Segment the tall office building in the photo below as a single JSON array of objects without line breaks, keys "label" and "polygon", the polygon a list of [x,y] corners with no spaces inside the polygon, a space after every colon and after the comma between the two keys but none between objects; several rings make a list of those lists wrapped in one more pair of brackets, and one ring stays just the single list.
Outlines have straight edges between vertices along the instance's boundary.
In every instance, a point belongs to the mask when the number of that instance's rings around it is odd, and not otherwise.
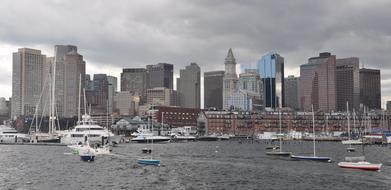
[{"label": "tall office building", "polygon": [[123,70],[121,74],[121,91],[128,91],[132,93],[133,95],[140,96],[140,103],[142,104],[146,102],[146,93],[148,80],[147,79],[147,70],[143,68],[128,68]]},{"label": "tall office building", "polygon": [[360,91],[359,84],[360,86],[359,79],[359,58],[355,57],[350,58],[336,59],[336,89],[337,107],[337,111],[346,111],[346,102],[350,103],[349,104],[349,110],[352,111],[353,109],[358,110],[359,108],[359,99]]},{"label": "tall office building", "polygon": [[115,94],[117,91],[117,77],[111,76],[107,76],[108,86],[108,113],[113,113],[114,109],[114,98]]},{"label": "tall office building", "polygon": [[260,110],[263,108],[262,101],[262,82],[259,75],[256,71],[254,72],[249,72],[249,71],[245,73],[241,73],[239,76],[238,89],[229,99],[229,105],[233,106],[236,110],[251,111],[256,110]]},{"label": "tall office building", "polygon": [[363,68],[359,70],[360,84],[360,104],[370,109],[381,109],[381,83],[380,70],[375,69],[371,69]]},{"label": "tall office building", "polygon": [[[56,64],[55,83],[56,105],[57,113],[59,117],[64,117],[66,111],[65,104],[67,104],[66,100],[70,98],[67,97],[70,94],[66,94],[67,83],[66,79],[75,80],[76,80],[78,84],[79,77],[76,73],[67,73],[72,71],[71,70],[67,70],[65,60],[65,55],[72,52],[77,52],[77,47],[73,45],[55,45],[55,52],[54,61]],[[77,75],[77,78],[65,77],[68,76],[75,76]],[[72,94],[73,97],[77,96],[76,94]],[[84,74],[85,72],[85,65],[84,67]]]},{"label": "tall office building", "polygon": [[[33,49],[27,48],[20,48],[17,52],[13,53],[13,60],[12,83],[12,91],[11,116],[12,118],[23,115],[34,115],[36,107],[38,106],[38,112],[43,111],[42,107],[47,99],[41,96],[45,85],[45,81],[48,81],[49,75],[49,67],[46,63],[46,56],[42,54],[40,50]],[[41,103],[38,102],[41,98]],[[48,86],[45,87],[49,90]]]},{"label": "tall office building", "polygon": [[275,108],[284,106],[284,58],[276,53],[272,52],[263,56],[257,65],[257,68],[263,83],[263,87],[264,101],[265,107]]},{"label": "tall office building", "polygon": [[159,63],[155,65],[147,65],[146,70],[147,68],[147,89],[158,87],[165,87],[169,89],[173,89],[173,73],[174,67],[172,64],[164,63]]},{"label": "tall office building", "polygon": [[313,105],[315,111],[326,111],[324,112],[336,111],[336,56],[327,52],[325,53],[320,53],[318,57],[313,57],[308,60],[308,64],[301,65],[300,68],[299,92],[300,104],[301,109],[307,111],[311,111],[311,105]]},{"label": "tall office building", "polygon": [[224,71],[213,71],[209,72],[204,72],[204,108],[215,108],[219,110],[223,109],[223,85]]},{"label": "tall office building", "polygon": [[147,104],[152,105],[171,106],[176,106],[177,104],[177,93],[175,90],[166,88],[167,87],[155,87],[157,88],[148,89],[147,92]]},{"label": "tall office building", "polygon": [[[83,56],[74,51],[72,51],[64,55],[64,83],[63,81],[64,89],[64,102],[62,103],[63,107],[63,117],[74,117],[78,115],[78,111],[79,107],[78,103],[80,98],[81,105],[83,105],[83,99],[79,93],[79,87],[81,92],[84,88],[84,85],[86,68],[86,64],[84,60],[83,61]],[[80,110],[84,106],[80,106]],[[62,82],[61,80],[57,82]]]},{"label": "tall office building", "polygon": [[128,91],[120,91],[122,92],[117,92],[114,97],[115,110],[122,116],[130,115],[130,111],[132,102],[132,93]]},{"label": "tall office building", "polygon": [[92,83],[92,89],[86,90],[86,94],[87,104],[91,106],[91,113],[94,114],[106,114],[108,110],[107,108],[108,106],[108,83],[107,75],[105,74],[94,74],[93,81],[86,83]]},{"label": "tall office building", "polygon": [[284,85],[285,91],[284,89],[285,103],[285,107],[288,107],[298,111],[299,108],[299,100],[298,95],[299,85],[299,78],[292,75],[291,75],[284,79]]},{"label": "tall office building", "polygon": [[238,78],[236,72],[236,61],[233,55],[232,49],[230,48],[227,55],[225,59],[225,72],[223,80],[223,109],[231,109],[233,106],[229,104],[229,100],[232,95],[238,90],[237,86],[238,82]]},{"label": "tall office building", "polygon": [[200,80],[201,76],[200,71],[200,67],[195,63],[191,63],[191,64],[180,70],[180,76],[177,80],[177,90],[179,106],[187,108],[200,108]]}]

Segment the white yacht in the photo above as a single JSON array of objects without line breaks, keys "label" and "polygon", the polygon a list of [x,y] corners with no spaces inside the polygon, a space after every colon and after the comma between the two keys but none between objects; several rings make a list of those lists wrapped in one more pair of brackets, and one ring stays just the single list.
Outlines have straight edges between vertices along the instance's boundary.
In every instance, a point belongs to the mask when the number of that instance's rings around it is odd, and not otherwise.
[{"label": "white yacht", "polygon": [[121,138],[121,136],[116,136],[110,131],[109,130],[98,125],[93,121],[89,115],[83,115],[82,117],[82,121],[77,123],[79,124],[74,127],[74,129],[65,131],[57,131],[60,135],[61,143],[64,144],[71,145],[78,144],[82,144],[88,140],[91,144],[101,144],[102,140],[107,140],[110,142],[115,143],[115,144],[120,142]]},{"label": "white yacht", "polygon": [[147,143],[154,142],[152,143],[164,142],[168,142],[172,139],[170,137],[166,136],[161,136],[155,135],[151,132],[148,132],[144,131],[140,133],[139,133],[137,137],[133,138],[132,139],[131,141],[139,143]]},{"label": "white yacht", "polygon": [[27,134],[18,133],[17,130],[11,127],[4,125],[0,125],[0,142],[5,143],[14,143],[15,141],[19,142],[28,141],[29,138]]}]

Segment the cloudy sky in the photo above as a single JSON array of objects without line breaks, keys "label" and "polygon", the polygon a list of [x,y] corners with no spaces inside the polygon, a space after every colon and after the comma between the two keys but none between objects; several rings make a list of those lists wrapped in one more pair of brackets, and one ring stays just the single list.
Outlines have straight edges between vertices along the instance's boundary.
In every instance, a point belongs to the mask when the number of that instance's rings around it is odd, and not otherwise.
[{"label": "cloudy sky", "polygon": [[158,62],[166,62],[174,64],[176,73],[190,62],[197,62],[201,67],[202,71],[223,70],[223,63],[228,49],[232,48],[238,64],[254,63],[266,52],[275,51],[285,57],[286,74],[299,74],[299,65],[306,63],[309,57],[316,56],[320,52],[329,51],[341,58],[355,56],[360,57],[360,63],[366,67],[381,69],[383,101],[391,98],[391,23],[391,0],[345,0],[329,0],[325,1],[309,0],[282,1],[272,0],[268,1],[250,0],[243,1],[229,0],[195,0],[191,1],[169,0],[124,1],[82,0],[77,1],[63,0],[49,0],[45,1],[31,0],[5,0],[0,7],[0,89],[0,96],[11,97],[12,59],[11,54],[21,47],[39,48],[45,55],[52,56],[54,44],[72,44],[77,46],[87,62],[87,73],[106,73],[119,77],[122,67],[143,67],[147,64],[154,64]]}]

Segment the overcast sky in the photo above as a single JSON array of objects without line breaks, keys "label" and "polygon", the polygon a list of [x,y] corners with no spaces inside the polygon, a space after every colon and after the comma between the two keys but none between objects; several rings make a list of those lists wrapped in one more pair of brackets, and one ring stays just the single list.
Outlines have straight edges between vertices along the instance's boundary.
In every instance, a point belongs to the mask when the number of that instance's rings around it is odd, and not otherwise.
[{"label": "overcast sky", "polygon": [[185,1],[181,0],[108,1],[98,0],[50,0],[46,1],[24,0],[6,0],[1,2],[0,11],[0,89],[0,96],[11,97],[12,65],[12,53],[21,47],[39,48],[48,56],[52,56],[54,44],[76,44],[87,63],[87,73],[106,73],[119,77],[122,67],[143,67],[147,64],[166,62],[174,64],[176,75],[179,69],[192,62],[198,63],[202,71],[223,70],[225,57],[229,48],[232,48],[238,64],[255,63],[265,52],[276,51],[285,58],[285,75],[299,74],[299,65],[306,63],[309,57],[317,56],[319,52],[328,51],[340,58],[356,56],[360,58],[360,64],[368,68],[381,69],[383,100],[391,98],[391,23],[391,0],[357,0],[353,1],[329,0],[325,1],[309,0],[282,1],[272,0],[268,1],[206,0]]}]

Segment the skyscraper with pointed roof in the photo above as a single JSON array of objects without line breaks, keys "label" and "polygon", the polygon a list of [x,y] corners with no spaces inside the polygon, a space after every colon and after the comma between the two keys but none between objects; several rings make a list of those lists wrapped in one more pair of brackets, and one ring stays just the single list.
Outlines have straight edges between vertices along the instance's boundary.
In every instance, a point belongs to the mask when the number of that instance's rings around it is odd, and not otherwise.
[{"label": "skyscraper with pointed roof", "polygon": [[223,109],[230,109],[231,105],[229,105],[229,100],[232,95],[237,91],[238,78],[236,72],[236,61],[233,55],[232,49],[230,48],[227,55],[225,59],[225,72],[223,82]]}]

